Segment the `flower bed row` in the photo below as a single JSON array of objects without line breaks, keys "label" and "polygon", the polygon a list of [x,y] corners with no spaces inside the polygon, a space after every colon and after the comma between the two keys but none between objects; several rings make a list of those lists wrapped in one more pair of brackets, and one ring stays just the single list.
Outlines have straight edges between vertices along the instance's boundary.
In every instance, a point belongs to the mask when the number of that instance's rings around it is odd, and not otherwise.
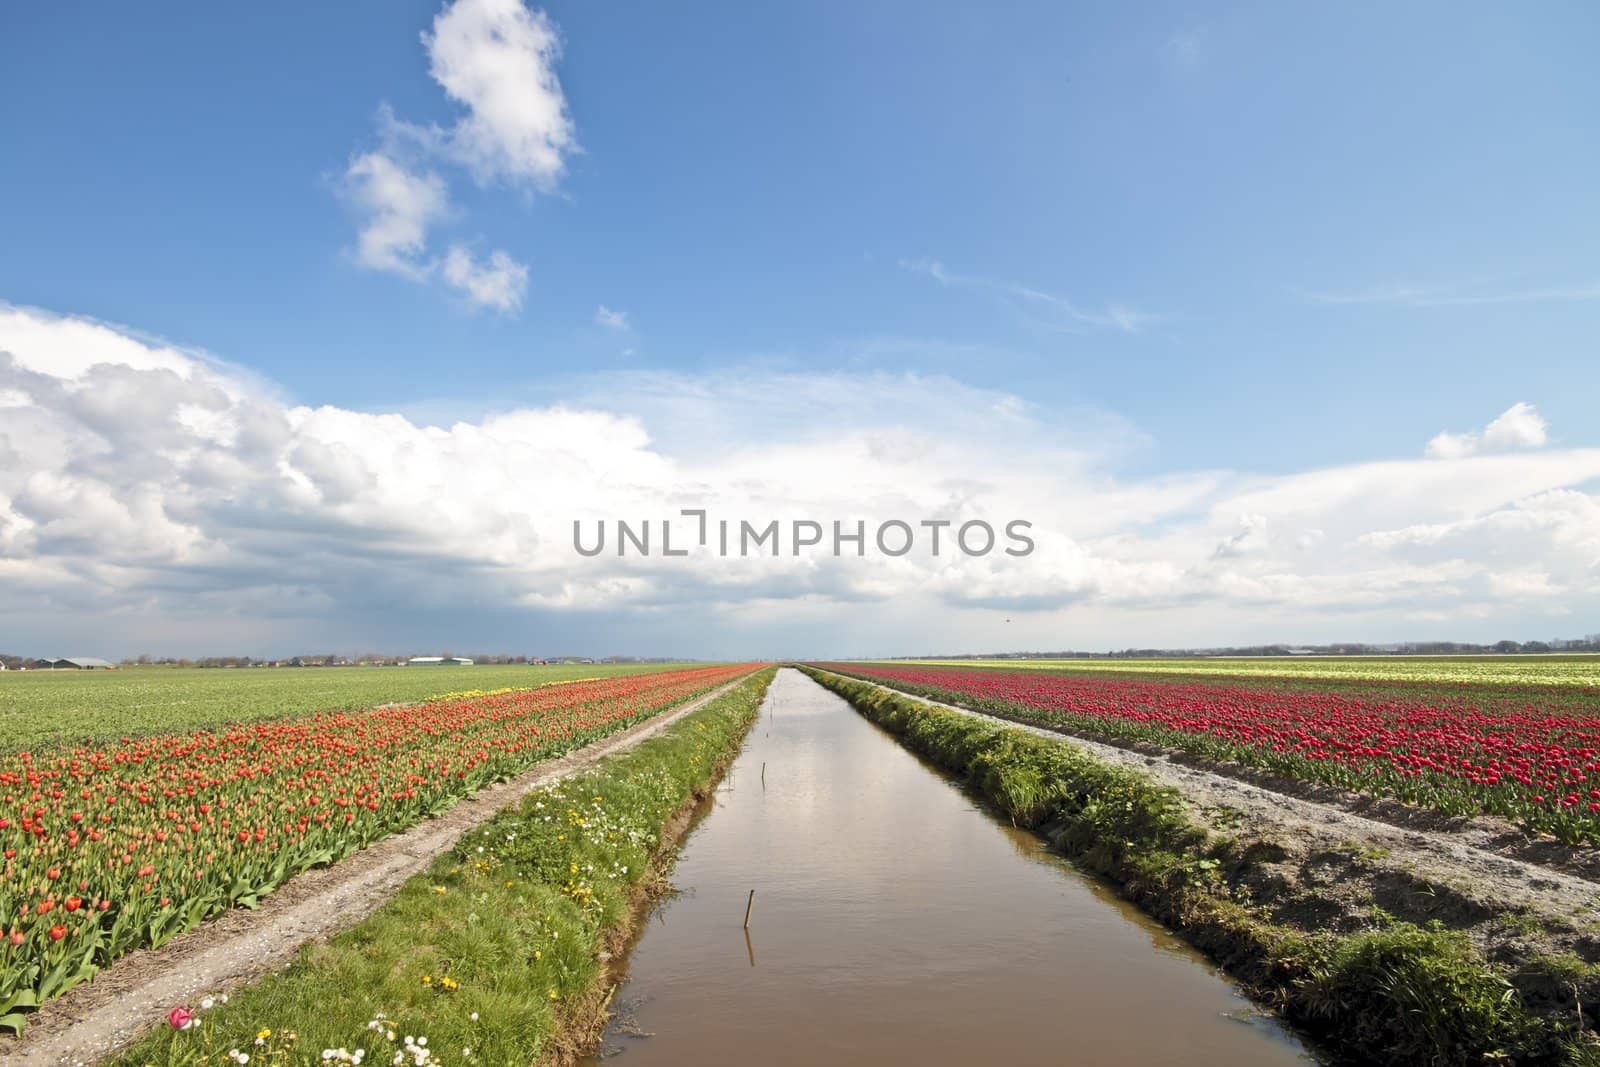
[{"label": "flower bed row", "polygon": [[323,944],[308,946],[290,968],[237,992],[175,1007],[142,1042],[116,1061],[129,1067],[157,1063],[186,1067],[256,1063],[377,1063],[432,1067],[569,1062],[604,1019],[606,960],[620,953],[645,887],[654,884],[665,856],[664,827],[715,779],[757,714],[773,671],[768,668],[668,729],[589,772],[532,793],[473,832],[366,920]]},{"label": "flower bed row", "polygon": [[1279,774],[1400,800],[1458,815],[1493,814],[1574,845],[1600,843],[1600,719],[1587,704],[1566,710],[1548,698],[1535,702],[1509,700],[1504,693],[1459,687],[1446,699],[1388,698],[1250,685],[1081,676],[1030,670],[899,667],[860,663],[826,665],[829,669],[939,700],[1122,740],[1142,741],[1260,767]]},{"label": "flower bed row", "polygon": [[749,671],[749,666],[717,666],[250,724],[227,729],[126,740],[116,748],[64,748],[42,753],[19,752],[0,761],[0,1028],[21,1029],[28,1011],[85,979],[130,949],[158,945],[232,906],[249,906],[300,871],[329,863],[447,807],[466,794],[659,712]]}]

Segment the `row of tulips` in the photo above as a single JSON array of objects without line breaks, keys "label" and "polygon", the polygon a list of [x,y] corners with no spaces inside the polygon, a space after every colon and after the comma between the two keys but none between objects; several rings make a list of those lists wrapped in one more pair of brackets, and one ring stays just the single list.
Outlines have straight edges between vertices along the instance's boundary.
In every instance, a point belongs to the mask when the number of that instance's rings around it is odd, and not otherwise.
[{"label": "row of tulips", "polygon": [[831,663],[829,669],[939,700],[1126,741],[1142,741],[1260,767],[1285,776],[1325,783],[1460,815],[1492,814],[1573,845],[1600,843],[1600,721],[1590,693],[1570,693],[1564,708],[1546,693],[1536,700],[1488,687],[1453,686],[1429,700],[1410,695],[1268,687],[1259,684],[1084,676],[1032,670],[968,669]]},{"label": "row of tulips", "polygon": [[155,946],[233,906],[251,906],[296,873],[327,864],[442,810],[466,794],[645,718],[749,672],[748,665],[608,678],[536,689],[444,698],[423,703],[241,725],[230,729],[123,740],[118,747],[75,747],[0,757],[0,1027],[19,1031],[27,1013],[136,947]]}]

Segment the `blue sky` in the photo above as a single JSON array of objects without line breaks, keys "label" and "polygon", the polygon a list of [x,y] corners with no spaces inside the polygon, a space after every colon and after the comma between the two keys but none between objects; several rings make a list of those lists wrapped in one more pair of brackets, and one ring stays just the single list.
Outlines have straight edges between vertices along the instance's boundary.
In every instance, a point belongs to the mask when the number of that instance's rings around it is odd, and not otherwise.
[{"label": "blue sky", "polygon": [[[445,4],[371,0],[333,5],[52,5],[8,15],[0,39],[1,301],[211,353],[285,404],[403,415],[421,427],[573,403],[641,419],[650,439],[681,460],[694,453],[708,420],[681,418],[682,400],[746,381],[861,383],[950,382],[925,411],[865,412],[841,436],[885,420],[953,419],[954,404],[1002,393],[1025,412],[1034,457],[1058,446],[1093,453],[1091,485],[1270,478],[1419,457],[1434,434],[1479,432],[1515,404],[1532,405],[1542,428],[1515,445],[1577,454],[1599,444],[1592,368],[1600,329],[1600,142],[1592,136],[1600,73],[1591,56],[1600,14],[1590,5],[1213,5],[830,3],[807,5],[460,5],[462,20],[510,11],[559,36],[560,52],[531,56],[565,114],[553,164],[526,153],[488,164],[471,146],[504,146],[505,122],[472,141],[460,131],[477,112],[430,69]],[[376,270],[359,243],[370,218],[353,163],[374,152],[437,180],[441,199],[407,268]],[[1598,578],[1583,566],[1554,601],[1467,616],[1352,617],[1302,629],[1375,639],[1512,626],[1577,630]],[[448,282],[447,249],[482,271],[496,250],[526,278],[487,302]],[[1212,495],[1093,536],[1162,538],[1192,515],[1231,508]],[[1040,622],[1038,638],[1094,636],[1089,617]],[[504,69],[473,70],[470,48],[459,75],[491,94]],[[1446,512],[1456,522],[1517,505],[1514,495]],[[1547,487],[1587,494],[1587,459]],[[1070,512],[1101,506],[1062,487],[1052,504]],[[1271,639],[1241,619],[1231,638]],[[1010,640],[974,621],[972,640]]]}]

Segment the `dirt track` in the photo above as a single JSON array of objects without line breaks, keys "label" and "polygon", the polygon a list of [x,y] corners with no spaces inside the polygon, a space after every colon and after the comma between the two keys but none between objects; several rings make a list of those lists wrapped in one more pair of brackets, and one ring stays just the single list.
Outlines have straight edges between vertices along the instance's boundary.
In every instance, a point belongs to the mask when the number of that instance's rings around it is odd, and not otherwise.
[{"label": "dirt track", "polygon": [[384,839],[328,868],[305,872],[288,882],[253,911],[233,910],[155,950],[140,950],[122,958],[91,982],[78,986],[34,1012],[21,1038],[0,1038],[0,1063],[46,1067],[94,1063],[162,1021],[173,1006],[190,1003],[204,994],[229,990],[289,963],[302,945],[356,923],[390,899],[405,881],[424,869],[462,835],[528,793],[581,770],[660,731],[748,679],[747,675],[649,720],[533,768],[519,776],[466,797],[441,816]]}]

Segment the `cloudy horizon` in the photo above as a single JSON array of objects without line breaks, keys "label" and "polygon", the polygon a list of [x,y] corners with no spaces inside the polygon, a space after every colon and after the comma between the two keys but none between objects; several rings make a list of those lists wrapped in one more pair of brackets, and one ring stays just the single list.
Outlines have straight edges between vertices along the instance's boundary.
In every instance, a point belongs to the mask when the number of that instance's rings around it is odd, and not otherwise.
[{"label": "cloudy horizon", "polygon": [[[256,12],[247,47],[224,11],[166,20],[109,5],[89,38],[64,10],[29,9],[0,44],[6,140],[29,165],[8,168],[0,284],[0,650],[32,654],[236,654],[435,649],[724,657],[1546,638],[1600,631],[1600,446],[1592,368],[1600,311],[1594,145],[1574,137],[1600,79],[1565,20],[1491,11],[1455,21],[1400,8],[1359,20],[1334,11],[1085,9],[1027,1],[979,20],[961,6],[678,12],[515,0],[362,1],[321,15],[315,35],[289,7]],[[660,520],[686,508],[753,523],[1031,522],[1032,552],[587,556],[573,550],[572,523]],[[1419,86],[1415,55],[1439,57]]]},{"label": "cloudy horizon", "polygon": [[[1196,468],[1120,477],[1118,457],[1138,448],[1139,428],[1103,412],[1092,437],[1054,423],[1054,413],[1017,395],[940,376],[731,371],[598,381],[581,403],[508,408],[440,425],[298,399],[259,374],[197,350],[80,317],[0,305],[0,406],[7,459],[0,477],[0,547],[5,647],[84,645],[112,654],[280,654],[312,648],[572,648],[637,655],[835,655],[1030,648],[1200,647],[1277,642],[1524,639],[1583,629],[1600,601],[1595,565],[1600,546],[1600,448],[1557,444],[1535,405],[1518,399],[1479,427],[1417,428],[1415,453],[1283,474]],[[768,552],[580,556],[571,523],[670,518],[689,507],[732,518],[866,522],[913,518],[1031,522],[1032,554],[911,551],[903,556]]]}]

